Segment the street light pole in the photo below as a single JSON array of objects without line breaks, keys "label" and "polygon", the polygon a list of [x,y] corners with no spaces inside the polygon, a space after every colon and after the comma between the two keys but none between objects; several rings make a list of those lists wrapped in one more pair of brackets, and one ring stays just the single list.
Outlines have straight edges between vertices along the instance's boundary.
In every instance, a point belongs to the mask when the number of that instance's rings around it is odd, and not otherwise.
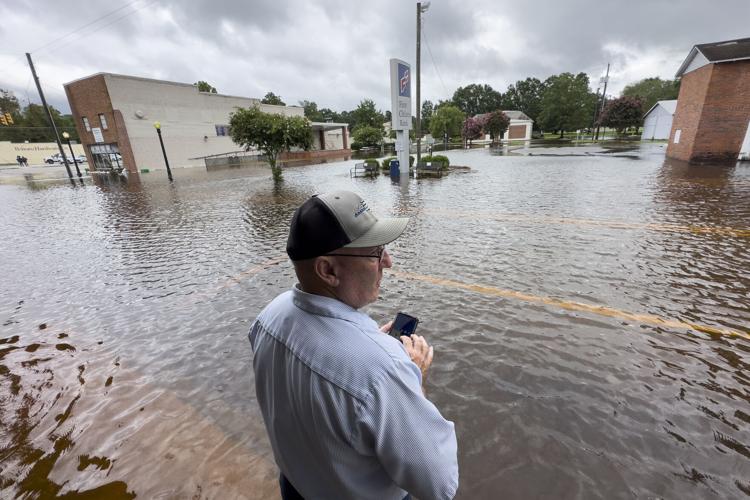
[{"label": "street light pole", "polygon": [[69,147],[70,153],[75,165],[76,171],[82,186],[84,184],[77,160],[74,154],[70,140],[70,134],[67,132],[63,132],[62,135],[66,141]]},{"label": "street light pole", "polygon": [[154,122],[154,126],[157,132],[159,139],[164,158],[168,175],[169,180],[173,182],[173,179],[169,164],[162,137],[161,130],[161,125],[159,121]]},{"label": "street light pole", "polygon": [[429,9],[430,1],[422,3],[418,1],[417,6],[416,56],[416,121],[415,134],[417,147],[416,156],[417,165],[421,158],[421,101],[420,103],[421,95],[421,14],[425,12]]}]

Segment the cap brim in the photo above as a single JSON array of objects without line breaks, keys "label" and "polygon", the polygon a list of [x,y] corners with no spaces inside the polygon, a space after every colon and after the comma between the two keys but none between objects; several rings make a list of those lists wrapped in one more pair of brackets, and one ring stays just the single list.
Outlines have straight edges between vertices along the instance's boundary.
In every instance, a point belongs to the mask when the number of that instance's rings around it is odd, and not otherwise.
[{"label": "cap brim", "polygon": [[377,221],[366,233],[350,243],[344,246],[344,248],[361,248],[374,247],[388,244],[398,238],[406,228],[409,218],[382,218]]}]

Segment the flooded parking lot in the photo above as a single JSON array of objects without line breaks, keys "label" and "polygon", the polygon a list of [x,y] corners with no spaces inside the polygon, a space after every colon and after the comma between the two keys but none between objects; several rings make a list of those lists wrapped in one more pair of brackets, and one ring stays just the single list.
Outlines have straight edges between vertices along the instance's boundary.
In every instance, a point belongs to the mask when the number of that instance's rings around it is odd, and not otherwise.
[{"label": "flooded parking lot", "polygon": [[65,184],[44,189],[0,185],[0,219],[3,279],[0,300],[0,496],[48,496],[87,492],[100,498],[275,498],[277,472],[254,396],[248,328],[265,303],[295,283],[283,250],[292,210],[313,193],[334,189],[357,190],[377,212],[412,217],[407,233],[389,248],[395,267],[384,277],[381,300],[367,310],[381,324],[402,309],[420,318],[420,330],[435,346],[435,361],[427,384],[428,396],[457,427],[461,482],[458,498],[742,498],[750,494],[750,166],[692,166],[664,159],[663,146],[643,145],[616,151],[558,148],[497,156],[485,149],[447,152],[453,164],[471,166],[470,172],[411,182],[406,188],[385,178],[350,179],[348,162],[290,168],[282,187],[274,187],[268,171],[177,169],[173,185],[158,171],[126,183],[101,181],[74,189]]}]

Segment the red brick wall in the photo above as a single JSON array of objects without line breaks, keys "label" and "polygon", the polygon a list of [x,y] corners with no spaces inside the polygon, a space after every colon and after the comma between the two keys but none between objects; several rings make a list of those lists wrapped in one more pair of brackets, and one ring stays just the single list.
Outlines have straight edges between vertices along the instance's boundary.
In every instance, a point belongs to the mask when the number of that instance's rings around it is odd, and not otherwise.
[{"label": "red brick wall", "polygon": [[[667,156],[685,161],[689,161],[692,152],[694,140],[696,135],[711,75],[714,65],[710,64],[682,76],[681,85],[667,149]],[[676,130],[682,130],[679,144],[673,143]]]},{"label": "red brick wall", "polygon": [[[91,128],[97,127],[102,128],[102,134],[105,143],[116,143],[121,152],[125,167],[132,172],[136,172],[135,162],[120,110],[113,110],[104,75],[94,75],[94,76],[73,82],[65,86],[65,90],[76,126],[89,163],[89,168],[93,168],[93,160],[89,151],[89,146],[96,143],[92,131],[86,131],[82,121],[83,116],[88,118]],[[108,127],[105,131],[101,126],[98,114],[104,114]]]},{"label": "red brick wall", "polygon": [[[741,61],[708,65],[683,76],[678,102],[667,152],[668,156],[693,162],[736,162],[750,118],[750,61]],[[682,129],[680,144],[673,144],[676,129]]]},{"label": "red brick wall", "polygon": [[509,127],[509,140],[518,139],[525,139],[526,135],[526,125],[514,125]]},{"label": "red brick wall", "polygon": [[715,64],[704,106],[698,133],[695,139],[691,161],[736,161],[750,120],[750,60]]}]

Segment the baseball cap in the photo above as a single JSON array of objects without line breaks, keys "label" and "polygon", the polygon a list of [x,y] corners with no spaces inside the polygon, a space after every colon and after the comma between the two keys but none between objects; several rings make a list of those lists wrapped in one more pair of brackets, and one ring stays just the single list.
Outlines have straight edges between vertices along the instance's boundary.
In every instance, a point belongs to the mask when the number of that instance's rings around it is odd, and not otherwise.
[{"label": "baseball cap", "polygon": [[386,245],[400,236],[405,229],[409,218],[378,218],[360,196],[350,191],[335,191],[328,193],[312,196],[297,209],[292,218],[287,244],[287,252],[292,261],[309,259],[326,254],[339,248],[362,248]]}]

